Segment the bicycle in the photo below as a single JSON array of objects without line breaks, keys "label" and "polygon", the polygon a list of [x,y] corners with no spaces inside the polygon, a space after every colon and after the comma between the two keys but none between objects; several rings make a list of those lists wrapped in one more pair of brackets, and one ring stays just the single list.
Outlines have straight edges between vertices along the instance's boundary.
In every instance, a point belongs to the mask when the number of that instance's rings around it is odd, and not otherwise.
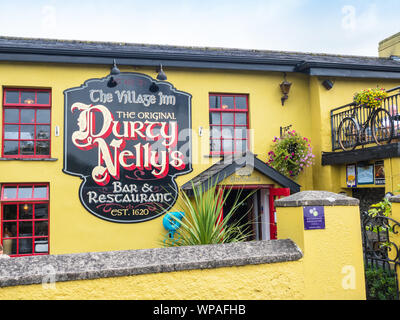
[{"label": "bicycle", "polygon": [[[394,126],[393,119],[389,112],[382,108],[371,108],[364,106],[355,105],[350,109],[351,115],[344,118],[340,123],[338,129],[338,141],[341,148],[345,151],[353,151],[357,146],[362,144],[362,142],[368,142],[369,133],[371,133],[374,140],[377,145],[381,145],[385,143],[390,143],[393,137],[394,131]],[[360,123],[358,116],[357,109],[365,108],[369,109],[367,118],[364,123]]]}]

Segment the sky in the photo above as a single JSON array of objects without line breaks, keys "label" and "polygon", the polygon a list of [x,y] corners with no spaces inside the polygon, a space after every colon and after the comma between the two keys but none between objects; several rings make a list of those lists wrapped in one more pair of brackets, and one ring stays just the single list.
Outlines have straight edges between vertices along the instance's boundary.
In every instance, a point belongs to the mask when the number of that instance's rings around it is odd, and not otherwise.
[{"label": "sky", "polygon": [[0,36],[114,42],[206,47],[216,47],[320,53],[350,55],[377,56],[379,42],[400,31],[400,1],[396,0],[241,0],[107,0],[12,0],[0,0]]}]

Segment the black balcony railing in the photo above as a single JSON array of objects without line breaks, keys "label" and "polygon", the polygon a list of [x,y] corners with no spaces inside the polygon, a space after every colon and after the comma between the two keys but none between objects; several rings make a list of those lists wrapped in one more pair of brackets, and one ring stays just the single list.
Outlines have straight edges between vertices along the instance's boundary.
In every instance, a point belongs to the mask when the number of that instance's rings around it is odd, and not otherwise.
[{"label": "black balcony railing", "polygon": [[[354,103],[350,103],[341,107],[331,110],[331,124],[332,146],[332,151],[343,150],[343,146],[340,144],[339,131],[341,123],[347,118],[352,118],[360,129],[357,139],[357,146],[363,146],[371,144],[376,144],[376,141],[369,126],[370,122],[372,125],[371,116],[374,109],[358,106]],[[381,108],[387,111],[390,116],[387,120],[380,118],[381,122],[385,121],[388,122],[390,121],[393,128],[390,135],[391,135],[390,140],[396,139],[400,139],[400,86],[386,91],[390,94],[389,95],[382,104]]]}]

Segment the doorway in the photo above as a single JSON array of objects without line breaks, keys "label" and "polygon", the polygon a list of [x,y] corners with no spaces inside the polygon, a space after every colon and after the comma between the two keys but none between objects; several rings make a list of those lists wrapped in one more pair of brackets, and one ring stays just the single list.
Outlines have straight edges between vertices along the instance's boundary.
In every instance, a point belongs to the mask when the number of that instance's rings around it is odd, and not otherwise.
[{"label": "doorway", "polygon": [[235,186],[229,186],[230,192],[223,207],[223,217],[225,218],[229,211],[232,207],[236,198],[239,197],[239,201],[246,199],[231,217],[227,224],[231,224],[236,222],[243,227],[243,232],[251,234],[247,240],[250,241],[256,240],[260,241],[265,240],[273,240],[277,239],[276,224],[276,216],[274,202],[278,197],[286,196],[290,195],[290,189],[278,189],[270,187],[257,186],[253,187],[247,187],[243,186],[239,187]]}]

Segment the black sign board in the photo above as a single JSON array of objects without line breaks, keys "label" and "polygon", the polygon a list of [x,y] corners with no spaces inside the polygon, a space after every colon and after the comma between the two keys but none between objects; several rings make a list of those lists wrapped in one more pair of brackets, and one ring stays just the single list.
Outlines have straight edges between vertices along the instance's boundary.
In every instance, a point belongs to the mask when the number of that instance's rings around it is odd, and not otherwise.
[{"label": "black sign board", "polygon": [[191,158],[191,94],[178,91],[169,83],[157,81],[146,75],[135,73],[120,73],[118,76],[87,80],[82,86],[65,90],[64,159],[64,173],[81,177],[83,181],[80,187],[79,196],[82,204],[88,211],[98,217],[112,222],[125,223],[143,222],[160,216],[169,210],[176,202],[178,195],[178,189],[175,179],[178,175],[186,174],[192,171]]}]

